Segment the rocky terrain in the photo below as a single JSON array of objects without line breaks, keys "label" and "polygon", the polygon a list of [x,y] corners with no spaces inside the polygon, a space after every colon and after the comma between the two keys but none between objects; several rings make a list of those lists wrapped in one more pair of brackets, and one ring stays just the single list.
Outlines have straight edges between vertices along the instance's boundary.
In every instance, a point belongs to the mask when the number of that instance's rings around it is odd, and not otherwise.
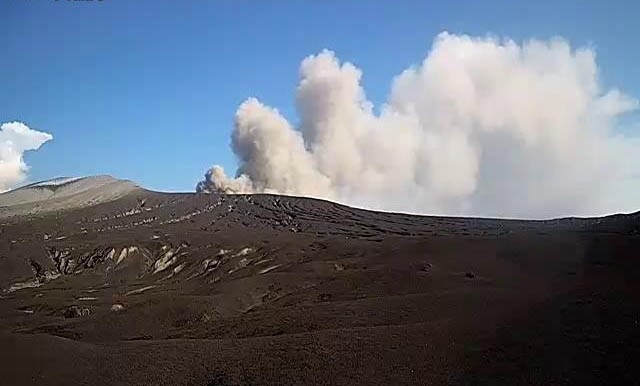
[{"label": "rocky terrain", "polygon": [[0,385],[561,385],[640,384],[640,213],[594,218],[533,221],[415,216],[364,211],[321,200],[269,195],[170,194],[147,191],[134,184],[102,176],[88,179],[64,179],[35,184],[0,196]]}]

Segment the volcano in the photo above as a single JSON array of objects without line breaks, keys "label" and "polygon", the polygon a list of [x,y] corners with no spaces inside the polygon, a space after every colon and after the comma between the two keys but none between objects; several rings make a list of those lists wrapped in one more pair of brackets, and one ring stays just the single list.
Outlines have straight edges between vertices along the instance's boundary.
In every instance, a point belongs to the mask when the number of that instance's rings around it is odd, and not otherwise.
[{"label": "volcano", "polygon": [[628,385],[640,383],[640,213],[614,215],[600,218],[569,218],[539,221],[421,216],[367,211],[316,199],[271,195],[240,195],[152,192],[129,181],[101,177],[63,178],[32,184],[0,195],[0,384],[5,385],[544,385]]}]

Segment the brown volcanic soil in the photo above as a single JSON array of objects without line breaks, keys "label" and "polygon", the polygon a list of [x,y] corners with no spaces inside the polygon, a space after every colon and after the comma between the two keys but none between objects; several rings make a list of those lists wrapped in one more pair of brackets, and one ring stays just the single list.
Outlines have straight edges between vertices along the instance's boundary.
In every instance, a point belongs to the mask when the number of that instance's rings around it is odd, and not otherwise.
[{"label": "brown volcanic soil", "polygon": [[593,219],[521,221],[426,217],[368,212],[318,200],[266,195],[235,196],[151,193],[139,189],[113,202],[71,211],[0,219],[0,385],[531,385],[640,384],[640,214]]}]

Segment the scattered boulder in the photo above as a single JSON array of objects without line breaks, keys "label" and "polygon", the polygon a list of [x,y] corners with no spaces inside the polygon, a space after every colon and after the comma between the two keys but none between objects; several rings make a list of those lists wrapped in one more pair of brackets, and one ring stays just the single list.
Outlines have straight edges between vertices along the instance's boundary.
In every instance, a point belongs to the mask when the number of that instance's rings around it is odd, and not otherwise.
[{"label": "scattered boulder", "polygon": [[121,304],[113,304],[110,309],[111,311],[116,312],[122,311],[126,308]]},{"label": "scattered boulder", "polygon": [[64,311],[64,317],[67,318],[75,318],[80,317],[89,316],[91,313],[90,309],[86,307],[76,306],[75,305],[68,308]]},{"label": "scattered boulder", "polygon": [[332,295],[327,293],[323,293],[319,295],[318,299],[322,302],[330,301],[332,296],[330,296]]},{"label": "scattered boulder", "polygon": [[208,314],[210,313],[205,312],[201,315],[200,320],[202,322],[208,322],[213,318]]}]

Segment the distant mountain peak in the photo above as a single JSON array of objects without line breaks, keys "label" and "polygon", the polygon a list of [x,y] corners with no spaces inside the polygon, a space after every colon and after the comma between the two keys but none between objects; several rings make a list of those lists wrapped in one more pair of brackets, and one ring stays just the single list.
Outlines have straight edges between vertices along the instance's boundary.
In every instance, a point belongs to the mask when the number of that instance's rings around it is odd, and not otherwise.
[{"label": "distant mountain peak", "polygon": [[89,206],[117,199],[135,190],[142,189],[131,181],[117,179],[108,175],[97,175],[82,177],[58,177],[29,184],[4,193],[0,194],[0,216],[29,214]]}]

